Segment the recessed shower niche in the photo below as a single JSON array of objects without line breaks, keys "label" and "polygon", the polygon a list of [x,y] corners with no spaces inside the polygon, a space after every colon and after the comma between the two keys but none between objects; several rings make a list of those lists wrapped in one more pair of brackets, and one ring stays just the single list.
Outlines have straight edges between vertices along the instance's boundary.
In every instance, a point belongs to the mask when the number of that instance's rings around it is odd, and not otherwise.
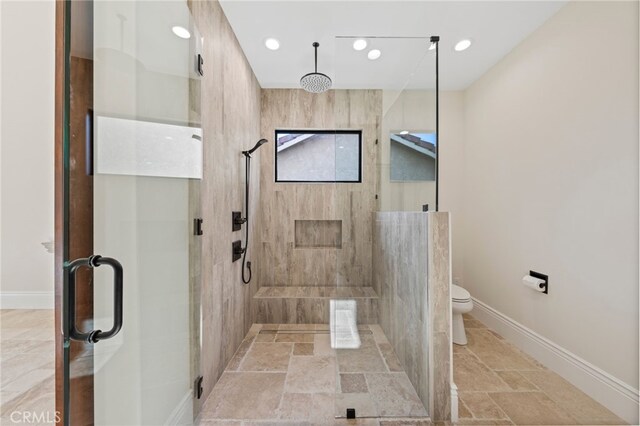
[{"label": "recessed shower niche", "polygon": [[342,220],[294,220],[295,248],[325,248],[342,249]]}]

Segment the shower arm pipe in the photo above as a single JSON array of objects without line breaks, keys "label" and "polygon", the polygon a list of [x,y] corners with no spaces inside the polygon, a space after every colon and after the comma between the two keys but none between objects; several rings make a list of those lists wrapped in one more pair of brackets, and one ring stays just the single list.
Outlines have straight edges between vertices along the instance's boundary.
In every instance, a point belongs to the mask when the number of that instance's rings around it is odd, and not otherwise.
[{"label": "shower arm pipe", "polygon": [[315,73],[317,74],[317,65],[318,61],[317,59],[319,43],[318,42],[314,42],[313,45],[315,51],[314,54]]}]

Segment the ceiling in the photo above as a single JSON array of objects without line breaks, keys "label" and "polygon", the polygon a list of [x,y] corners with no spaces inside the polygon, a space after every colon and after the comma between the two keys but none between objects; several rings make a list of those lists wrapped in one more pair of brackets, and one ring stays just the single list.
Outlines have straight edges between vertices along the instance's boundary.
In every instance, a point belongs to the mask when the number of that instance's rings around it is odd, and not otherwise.
[{"label": "ceiling", "polygon": [[[199,43],[199,33],[193,22],[187,3],[183,0],[166,0],[162,1],[71,1],[71,56],[89,59],[104,59],[105,63],[96,62],[94,66],[99,67],[112,66],[119,67],[123,70],[131,71],[133,63],[148,71],[183,77],[192,76],[193,62],[191,58]],[[172,26],[180,26],[189,30],[194,36],[189,39],[178,38],[172,31]]]},{"label": "ceiling", "polygon": [[[567,1],[350,1],[271,1],[221,0],[222,7],[258,80],[263,88],[298,88],[300,77],[314,69],[312,42],[319,41],[318,71],[329,75],[333,80],[335,88],[370,88],[381,89],[430,88],[434,86],[435,55],[427,50],[429,44],[427,38],[432,35],[440,35],[440,87],[444,90],[462,90],[470,85],[562,7]],[[356,52],[351,46],[353,40],[342,38],[338,36],[375,36],[364,51]],[[462,38],[470,38],[474,44],[464,52],[454,52],[453,45]],[[275,36],[280,42],[280,49],[272,52],[265,47],[264,39]],[[369,48],[378,48],[383,54],[378,60],[372,61],[366,58]],[[401,39],[384,37],[426,37],[423,39]]]}]

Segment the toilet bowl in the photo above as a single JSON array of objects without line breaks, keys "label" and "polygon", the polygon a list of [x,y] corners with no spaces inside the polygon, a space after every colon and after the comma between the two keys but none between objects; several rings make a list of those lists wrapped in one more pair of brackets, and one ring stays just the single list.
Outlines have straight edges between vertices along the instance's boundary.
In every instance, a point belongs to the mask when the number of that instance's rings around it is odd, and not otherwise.
[{"label": "toilet bowl", "polygon": [[467,345],[467,340],[464,327],[464,323],[462,315],[469,312],[473,309],[473,303],[469,292],[465,289],[457,285],[453,284],[451,288],[452,304],[452,337],[453,343],[460,345]]}]

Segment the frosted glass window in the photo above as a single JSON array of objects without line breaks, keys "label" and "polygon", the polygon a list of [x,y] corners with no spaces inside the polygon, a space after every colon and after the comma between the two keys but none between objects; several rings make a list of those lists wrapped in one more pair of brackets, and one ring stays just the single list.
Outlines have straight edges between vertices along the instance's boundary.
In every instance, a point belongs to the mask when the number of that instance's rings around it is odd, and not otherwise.
[{"label": "frosted glass window", "polygon": [[276,166],[276,182],[361,182],[362,173],[361,166],[361,131],[350,130],[328,131],[311,131],[277,130],[276,135],[277,146],[275,162]]},{"label": "frosted glass window", "polygon": [[169,177],[202,179],[203,165],[202,129],[200,128],[111,117],[98,116],[96,123],[96,174],[118,174],[123,175]]}]

